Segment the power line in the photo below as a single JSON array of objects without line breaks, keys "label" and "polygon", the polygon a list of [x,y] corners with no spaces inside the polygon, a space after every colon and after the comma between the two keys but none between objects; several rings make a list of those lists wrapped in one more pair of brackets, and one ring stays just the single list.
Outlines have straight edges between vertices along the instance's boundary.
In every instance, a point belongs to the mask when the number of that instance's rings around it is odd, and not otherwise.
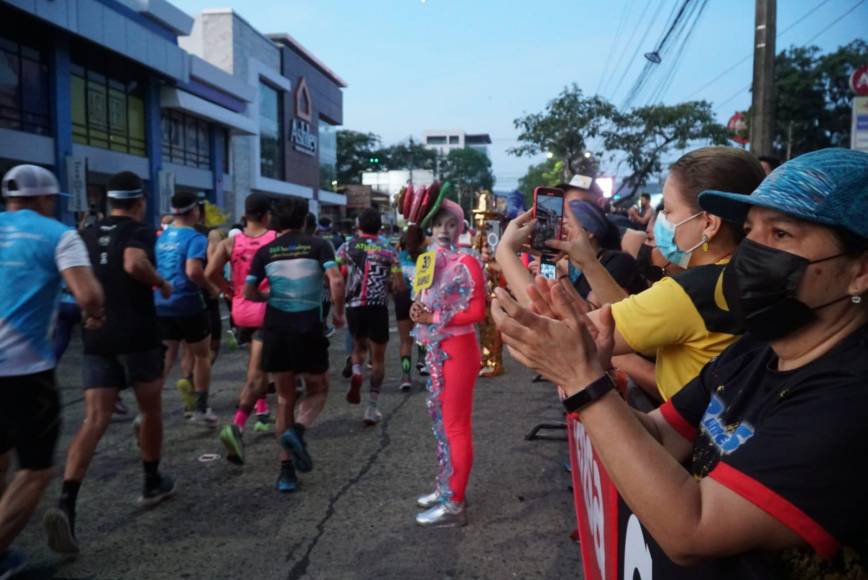
[{"label": "power line", "polygon": [[632,0],[626,0],[624,3],[615,34],[612,39],[612,43],[610,49],[607,53],[605,64],[601,73],[596,92],[597,95],[601,94],[601,90],[604,80],[608,78],[609,65],[617,42],[620,37],[627,19],[627,15],[631,12],[629,9],[632,3]]},{"label": "power line", "polygon": [[[619,70],[624,58],[632,45],[650,7],[653,2],[645,2],[644,9],[637,20],[632,32],[627,42],[621,44],[619,54],[613,71]],[[625,63],[625,68],[615,87],[610,93],[614,97],[631,66],[635,56]],[[646,28],[646,32],[656,21],[663,3],[661,0],[658,4],[650,25]],[[638,42],[640,46],[644,41],[644,38]],[[607,78],[607,88],[609,83]]]}]

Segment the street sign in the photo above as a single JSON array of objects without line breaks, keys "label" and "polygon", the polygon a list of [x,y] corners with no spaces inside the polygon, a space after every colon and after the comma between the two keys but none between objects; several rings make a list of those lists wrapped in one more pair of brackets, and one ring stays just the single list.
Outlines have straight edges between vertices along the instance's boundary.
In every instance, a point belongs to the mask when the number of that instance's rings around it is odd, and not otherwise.
[{"label": "street sign", "polygon": [[855,69],[850,78],[850,87],[856,96],[868,96],[868,63]]},{"label": "street sign", "polygon": [[173,171],[161,170],[158,175],[159,187],[159,213],[163,215],[171,213],[171,199],[174,195],[175,191],[175,179]]},{"label": "street sign", "polygon": [[87,183],[86,158],[78,158],[71,156],[66,156],[66,175],[68,188],[70,196],[68,200],[68,210],[71,212],[84,212],[88,210]]},{"label": "street sign", "polygon": [[744,114],[741,112],[735,112],[728,121],[727,128],[731,134],[730,139],[742,145],[746,145],[749,141],[748,136],[748,126]]},{"label": "street sign", "polygon": [[868,152],[868,96],[858,96],[853,99],[852,121],[851,130],[851,149],[861,151]]}]

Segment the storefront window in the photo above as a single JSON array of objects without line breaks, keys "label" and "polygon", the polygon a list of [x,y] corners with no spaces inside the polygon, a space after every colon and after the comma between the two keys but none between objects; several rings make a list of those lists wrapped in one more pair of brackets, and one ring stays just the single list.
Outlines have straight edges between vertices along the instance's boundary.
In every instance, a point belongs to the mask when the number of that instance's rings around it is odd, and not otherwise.
[{"label": "storefront window", "polygon": [[281,116],[280,93],[265,83],[260,83],[260,172],[262,176],[281,180],[283,171],[281,140]]},{"label": "storefront window", "polygon": [[209,134],[211,127],[206,121],[175,111],[163,110],[161,120],[161,128],[162,136],[161,141],[163,160],[168,162],[206,169],[211,169],[211,159]]},{"label": "storefront window", "polygon": [[72,56],[70,93],[74,142],[115,151],[142,156],[146,155],[144,99],[141,82],[129,76],[129,67],[120,62],[108,61],[100,53],[75,47]]},{"label": "storefront window", "polygon": [[48,71],[43,52],[35,48],[16,42],[11,38],[0,34],[0,127],[40,134],[46,134],[50,132],[48,97]]},{"label": "storefront window", "polygon": [[331,191],[335,191],[336,187],[337,172],[336,168],[337,160],[337,149],[336,132],[333,126],[320,119],[318,124],[319,128],[318,132],[320,173],[320,189]]}]

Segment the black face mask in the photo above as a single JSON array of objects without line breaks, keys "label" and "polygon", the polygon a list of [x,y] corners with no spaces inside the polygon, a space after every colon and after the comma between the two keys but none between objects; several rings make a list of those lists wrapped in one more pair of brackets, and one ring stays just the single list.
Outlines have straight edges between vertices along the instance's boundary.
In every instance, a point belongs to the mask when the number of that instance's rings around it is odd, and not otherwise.
[{"label": "black face mask", "polygon": [[813,309],[794,297],[808,265],[830,260],[845,254],[840,254],[813,261],[791,253],[759,244],[750,240],[744,240],[735,252],[724,273],[723,288],[724,296],[731,312],[742,328],[764,341],[772,341],[788,335],[816,319],[816,310],[847,298],[843,297]]},{"label": "black face mask", "polygon": [[642,244],[638,251],[636,259],[639,272],[650,284],[658,281],[663,278],[664,274],[663,268],[653,265],[651,260],[653,248],[647,244]]}]

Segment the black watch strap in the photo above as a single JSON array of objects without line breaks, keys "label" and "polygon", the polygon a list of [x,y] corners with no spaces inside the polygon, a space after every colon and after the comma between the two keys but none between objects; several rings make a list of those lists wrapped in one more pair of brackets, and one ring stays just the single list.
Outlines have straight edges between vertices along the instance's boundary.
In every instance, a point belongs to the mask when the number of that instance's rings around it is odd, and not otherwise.
[{"label": "black watch strap", "polygon": [[568,413],[573,413],[578,411],[601,398],[614,388],[614,383],[608,374],[604,374],[603,376],[588,385],[583,389],[577,393],[563,400],[563,405]]}]

